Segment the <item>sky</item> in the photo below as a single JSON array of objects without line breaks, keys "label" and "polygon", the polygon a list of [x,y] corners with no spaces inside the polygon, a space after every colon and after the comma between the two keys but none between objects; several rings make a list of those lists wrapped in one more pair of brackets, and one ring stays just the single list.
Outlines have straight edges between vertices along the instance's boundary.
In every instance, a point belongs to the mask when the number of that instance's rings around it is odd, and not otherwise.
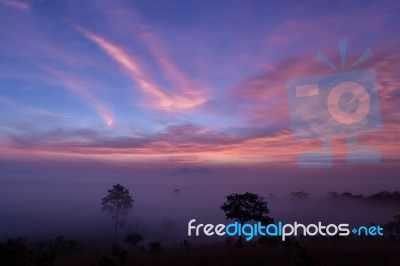
[{"label": "sky", "polygon": [[[267,197],[272,217],[286,221],[345,220],[361,224],[373,222],[385,223],[398,213],[398,207],[349,204],[331,206],[322,199],[331,191],[371,194],[386,190],[391,191],[400,189],[400,92],[400,1],[343,1],[248,1],[200,1],[57,0],[0,0],[0,218],[0,239],[20,235],[29,237],[66,234],[75,230],[82,234],[109,235],[113,219],[100,211],[100,200],[114,183],[120,183],[128,187],[135,201],[126,229],[128,233],[144,225],[152,235],[171,223],[185,234],[187,222],[194,217],[204,221],[225,221],[224,216],[219,207],[230,193],[254,192]],[[331,143],[332,168],[301,168],[301,155],[312,150],[320,150]],[[379,163],[349,163],[346,157],[354,147],[366,159],[365,144],[381,153]],[[362,85],[369,93],[353,97],[364,89],[356,86],[353,95],[345,94],[335,104],[334,84],[342,84],[343,77]],[[293,191],[308,191],[315,201],[297,205],[286,198]],[[366,103],[371,111],[353,125],[339,110],[351,115],[364,108]],[[305,94],[312,98],[298,96],[297,84]],[[307,85],[317,82],[319,93]],[[281,200],[268,199],[270,192]],[[354,142],[347,145],[349,135]],[[179,168],[188,174],[182,177]],[[321,153],[314,158],[326,158]]]},{"label": "sky", "polygon": [[[151,167],[155,165],[189,166],[210,165],[276,165],[296,169],[299,153],[322,146],[319,139],[294,140],[292,133],[286,84],[289,79],[351,71],[350,67],[366,50],[371,49],[372,56],[351,70],[375,69],[382,125],[379,130],[359,134],[359,142],[375,146],[382,154],[381,168],[398,165],[400,153],[400,101],[398,72],[400,64],[400,4],[396,1],[256,1],[119,1],[92,0],[85,1],[13,0],[0,0],[0,156],[2,160],[25,161],[39,161],[92,159],[112,163],[124,163]],[[343,159],[346,153],[345,135],[333,136],[334,165],[347,164]],[[338,42],[342,39],[348,39],[346,63],[342,68]],[[319,50],[338,68],[334,69],[316,59]],[[307,117],[319,110],[311,110]]]}]

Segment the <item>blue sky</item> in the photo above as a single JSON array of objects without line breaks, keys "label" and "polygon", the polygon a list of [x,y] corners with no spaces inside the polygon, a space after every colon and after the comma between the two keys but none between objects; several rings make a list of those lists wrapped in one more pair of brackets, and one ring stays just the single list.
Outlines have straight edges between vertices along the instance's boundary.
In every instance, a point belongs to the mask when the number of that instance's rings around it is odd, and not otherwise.
[{"label": "blue sky", "polygon": [[375,68],[378,75],[380,99],[384,126],[382,132],[364,136],[364,141],[381,147],[385,158],[398,158],[398,98],[399,79],[395,73],[399,65],[399,17],[400,5],[395,1],[309,1],[301,4],[295,1],[169,1],[36,1],[1,0],[0,7],[0,148],[6,153],[16,158],[33,155],[52,157],[61,155],[102,157],[106,160],[119,156],[125,159],[157,162],[174,158],[186,164],[239,162],[243,163],[294,162],[298,152],[318,145],[314,141],[296,142],[291,137],[285,82],[291,78],[333,73],[331,69],[323,65],[314,58],[319,49],[335,63],[340,62],[337,40],[343,38],[349,39],[348,61],[353,61],[369,47],[375,56],[358,69]]}]

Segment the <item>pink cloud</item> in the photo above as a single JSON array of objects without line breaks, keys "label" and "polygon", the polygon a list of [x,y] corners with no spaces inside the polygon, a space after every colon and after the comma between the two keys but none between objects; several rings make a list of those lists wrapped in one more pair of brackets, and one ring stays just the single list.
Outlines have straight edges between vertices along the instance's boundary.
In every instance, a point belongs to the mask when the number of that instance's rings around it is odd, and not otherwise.
[{"label": "pink cloud", "polygon": [[[145,137],[115,137],[111,139],[96,132],[76,131],[78,132],[58,131],[46,133],[36,133],[32,132],[28,135],[14,136],[9,144],[2,146],[21,152],[29,153],[35,151],[50,155],[54,154],[76,156],[84,155],[88,157],[99,158],[110,160],[117,157],[122,160],[143,161],[153,161],[174,159],[179,160],[195,160],[199,162],[216,163],[229,163],[262,164],[276,163],[297,164],[297,156],[302,152],[319,149],[321,145],[320,140],[309,140],[299,141],[293,140],[290,130],[276,130],[257,137],[246,137],[234,136],[225,132],[219,132],[193,125],[184,125],[168,128],[165,132]],[[371,140],[364,137],[360,138],[361,143],[373,144],[383,152],[385,161],[389,159],[398,159],[398,146],[390,145],[387,138],[382,143],[382,138],[373,136]],[[335,160],[346,160],[346,146],[343,137],[337,137],[333,143]]]},{"label": "pink cloud", "polygon": [[111,127],[114,123],[114,119],[109,109],[104,102],[97,98],[88,87],[81,83],[75,78],[70,77],[69,75],[60,71],[53,69],[48,68],[46,69],[61,81],[62,85],[68,89],[81,99],[84,99],[99,115],[104,121],[107,126]]},{"label": "pink cloud", "polygon": [[[160,44],[160,40],[150,30],[136,15],[134,20],[134,24],[136,24],[135,30],[132,30],[132,33],[147,46],[147,47],[156,61],[158,62],[161,67],[174,82],[177,86],[178,90],[183,94],[193,99],[198,99],[201,103],[205,102],[204,96],[200,92],[185,75],[185,74],[178,69],[174,64],[171,59],[167,54]],[[125,15],[125,12],[122,13]]]},{"label": "pink cloud", "polygon": [[[324,65],[313,57],[303,56],[286,60],[269,69],[266,73],[248,79],[232,89],[232,94],[233,102],[251,125],[274,124],[278,124],[287,129],[290,130],[289,112],[286,91],[286,81],[291,78],[297,78],[321,75],[326,74],[335,73],[337,72]],[[384,158],[397,158],[400,151],[400,129],[398,125],[400,122],[400,111],[397,109],[400,103],[400,99],[398,91],[400,87],[400,80],[397,74],[396,70],[400,68],[400,54],[398,51],[388,52],[376,52],[373,57],[351,70],[347,68],[339,71],[345,71],[360,70],[372,68],[376,71],[377,77],[383,128],[379,131],[368,133],[364,133],[359,136],[359,141],[364,144],[368,144],[378,148],[382,153]],[[348,65],[356,60],[359,55],[348,55]],[[286,141],[285,145],[290,148],[293,144],[293,141]],[[338,145],[341,143],[336,140],[333,145]],[[339,52],[335,57],[339,58]],[[325,130],[321,128],[317,130]]]},{"label": "pink cloud", "polygon": [[[251,126],[258,125],[280,124],[280,129],[246,137],[216,131],[211,128],[192,125],[175,126],[144,139],[135,139],[127,137],[103,138],[92,136],[73,139],[57,139],[50,142],[43,141],[35,151],[44,153],[77,156],[83,154],[94,157],[136,159],[146,159],[173,158],[178,161],[251,162],[287,162],[296,163],[296,155],[302,151],[319,147],[319,140],[295,141],[291,138],[286,91],[286,80],[290,78],[332,73],[330,69],[315,60],[314,52],[295,58],[290,58],[280,63],[269,64],[267,72],[258,76],[248,78],[234,88],[228,105],[242,118]],[[159,86],[140,60],[119,44],[85,29],[77,27],[79,32],[98,47],[128,74],[130,78],[136,82],[148,101],[147,106],[167,111],[183,111],[200,105],[207,100],[203,93],[177,66],[163,48],[161,41],[140,20],[129,18],[122,23],[132,24],[132,34],[146,46],[157,63],[177,86],[177,90],[169,90]],[[265,38],[267,55],[278,53],[279,49],[290,51],[298,44],[305,43],[307,47],[325,48],[322,44],[331,43],[325,51],[335,62],[339,61],[336,39],[338,33],[350,33],[348,37],[354,40],[371,30],[379,30],[387,19],[385,10],[369,8],[360,10],[342,9],[330,16],[288,21],[276,26],[276,30]],[[400,103],[397,91],[400,87],[397,71],[400,60],[399,55],[386,55],[378,54],[377,58],[361,67],[375,67],[378,74],[379,88],[384,127],[382,131],[366,134],[360,137],[360,142],[373,144],[383,152],[384,156],[398,158],[399,150],[399,114],[397,110]],[[108,107],[82,82],[64,73],[56,72],[55,76],[76,95],[90,105],[109,126],[114,120]],[[39,34],[32,44],[43,52],[58,46],[46,41]],[[81,61],[79,56],[52,49],[52,55],[62,61]],[[207,65],[206,60],[200,59],[207,78],[215,73]],[[112,22],[128,12],[109,15],[110,28],[114,28]],[[335,153],[341,157],[345,156],[345,149],[339,145],[339,149],[335,149]],[[35,148],[22,146],[9,148],[29,152]],[[350,23],[353,15],[362,18],[358,23]],[[247,55],[239,55],[233,59],[241,62]],[[219,63],[236,68],[239,64],[232,65],[231,61]],[[192,39],[193,45],[203,46],[207,42],[196,44],[199,39]],[[226,75],[232,75],[233,70],[228,67],[224,70]],[[263,61],[265,57],[257,54],[258,61]],[[344,140],[335,140],[335,146]],[[385,43],[394,41],[385,39]],[[355,59],[350,56],[349,60]]]},{"label": "pink cloud", "polygon": [[196,94],[191,90],[185,91],[182,93],[175,93],[177,94],[168,93],[157,85],[151,78],[137,58],[130,54],[122,48],[99,36],[82,28],[82,27],[75,26],[75,28],[87,38],[97,45],[111,58],[122,67],[139,86],[141,90],[150,100],[152,107],[174,112],[195,107],[205,102],[205,99]]},{"label": "pink cloud", "polygon": [[[63,154],[71,156],[77,156],[84,155],[95,158],[111,159],[117,157],[121,159],[145,161],[169,160],[173,158],[178,161],[183,160],[213,163],[276,163],[297,164],[297,156],[302,152],[318,148],[322,145],[319,140],[311,140],[299,141],[293,140],[290,129],[286,90],[286,80],[290,78],[332,73],[332,71],[313,58],[300,57],[284,61],[269,72],[256,77],[250,78],[233,88],[231,98],[233,105],[245,105],[247,109],[241,115],[248,118],[248,123],[254,125],[268,125],[273,121],[279,123],[282,127],[272,130],[267,130],[262,134],[240,134],[241,130],[233,129],[218,131],[208,127],[190,124],[169,127],[164,131],[141,138],[124,137],[111,139],[99,136],[88,136],[71,140],[61,137],[50,142],[33,141],[39,145],[41,152],[52,154]],[[382,131],[360,134],[359,139],[360,143],[373,145],[382,152],[384,162],[393,159],[397,160],[400,149],[399,125],[400,116],[397,108],[400,103],[400,98],[397,93],[400,83],[395,70],[399,68],[398,64],[399,54],[384,54],[378,53],[368,62],[359,66],[359,69],[374,67],[377,73],[383,123]],[[339,136],[333,140],[334,154],[336,159],[344,160],[346,155],[346,147],[343,136]],[[13,147],[12,142],[10,149],[24,150],[28,152],[33,148],[29,146]],[[77,93],[84,97],[85,93],[78,89]],[[261,131],[257,127],[249,131]],[[18,143],[24,143],[23,139],[18,139]]]}]

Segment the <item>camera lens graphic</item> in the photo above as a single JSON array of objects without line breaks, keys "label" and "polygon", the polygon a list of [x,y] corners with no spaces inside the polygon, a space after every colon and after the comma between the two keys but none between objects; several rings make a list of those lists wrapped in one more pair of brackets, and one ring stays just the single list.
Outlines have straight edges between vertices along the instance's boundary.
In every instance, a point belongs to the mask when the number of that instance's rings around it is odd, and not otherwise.
[{"label": "camera lens graphic", "polygon": [[[345,81],[347,82],[342,82],[335,86],[330,92],[328,96],[327,101],[328,109],[330,114],[336,121],[340,123],[349,125],[357,123],[363,120],[368,113],[370,109],[370,97],[368,93],[365,88],[358,83],[349,81]],[[343,110],[340,104],[341,98],[346,94],[351,94],[352,96],[351,100],[346,103],[348,105],[353,105],[358,102],[357,108],[354,111],[350,112],[347,110]]]}]

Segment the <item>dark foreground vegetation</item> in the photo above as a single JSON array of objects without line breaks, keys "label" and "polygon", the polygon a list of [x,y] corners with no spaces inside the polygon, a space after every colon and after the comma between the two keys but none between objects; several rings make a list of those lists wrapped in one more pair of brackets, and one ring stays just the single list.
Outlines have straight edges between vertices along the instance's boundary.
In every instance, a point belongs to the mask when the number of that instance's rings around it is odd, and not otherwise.
[{"label": "dark foreground vegetation", "polygon": [[15,266],[57,265],[62,266],[82,265],[90,266],[137,265],[278,265],[400,265],[400,238],[393,236],[382,238],[335,238],[323,239],[317,238],[296,240],[290,239],[284,242],[278,241],[272,243],[256,241],[245,243],[242,248],[232,242],[201,245],[191,245],[186,240],[186,246],[183,241],[180,247],[164,250],[158,242],[152,242],[145,248],[126,251],[115,245],[108,249],[100,250],[85,246],[75,246],[77,243],[59,239],[50,243],[34,244],[27,243],[22,239],[9,240],[1,245],[0,254],[0,265]]},{"label": "dark foreground vegetation", "polygon": [[[241,236],[237,238],[227,237],[225,241],[205,244],[192,244],[189,238],[183,239],[179,246],[164,248],[161,242],[154,240],[145,240],[139,232],[133,232],[122,239],[118,239],[118,228],[124,226],[124,219],[129,210],[133,208],[134,201],[127,188],[116,183],[108,192],[107,196],[102,199],[101,208],[110,213],[114,223],[114,237],[113,243],[94,243],[83,243],[77,240],[71,240],[61,236],[42,242],[30,242],[22,238],[8,239],[0,244],[0,266],[106,266],[129,265],[247,265],[400,265],[400,215],[396,215],[393,220],[384,225],[384,236],[372,237],[360,237],[356,236],[340,237],[308,237],[290,238],[285,241],[275,238],[262,237],[253,239],[249,242],[244,241]],[[243,194],[232,194],[227,196],[226,201],[220,207],[228,220],[234,220],[242,225],[249,221],[259,221],[265,226],[275,221],[269,214],[268,202],[263,196],[247,192]],[[357,199],[397,201],[398,193],[383,192],[367,197],[357,195]],[[290,193],[293,199],[305,199],[309,197],[308,193],[302,191]],[[352,194],[329,193],[331,198],[355,198]]]}]

